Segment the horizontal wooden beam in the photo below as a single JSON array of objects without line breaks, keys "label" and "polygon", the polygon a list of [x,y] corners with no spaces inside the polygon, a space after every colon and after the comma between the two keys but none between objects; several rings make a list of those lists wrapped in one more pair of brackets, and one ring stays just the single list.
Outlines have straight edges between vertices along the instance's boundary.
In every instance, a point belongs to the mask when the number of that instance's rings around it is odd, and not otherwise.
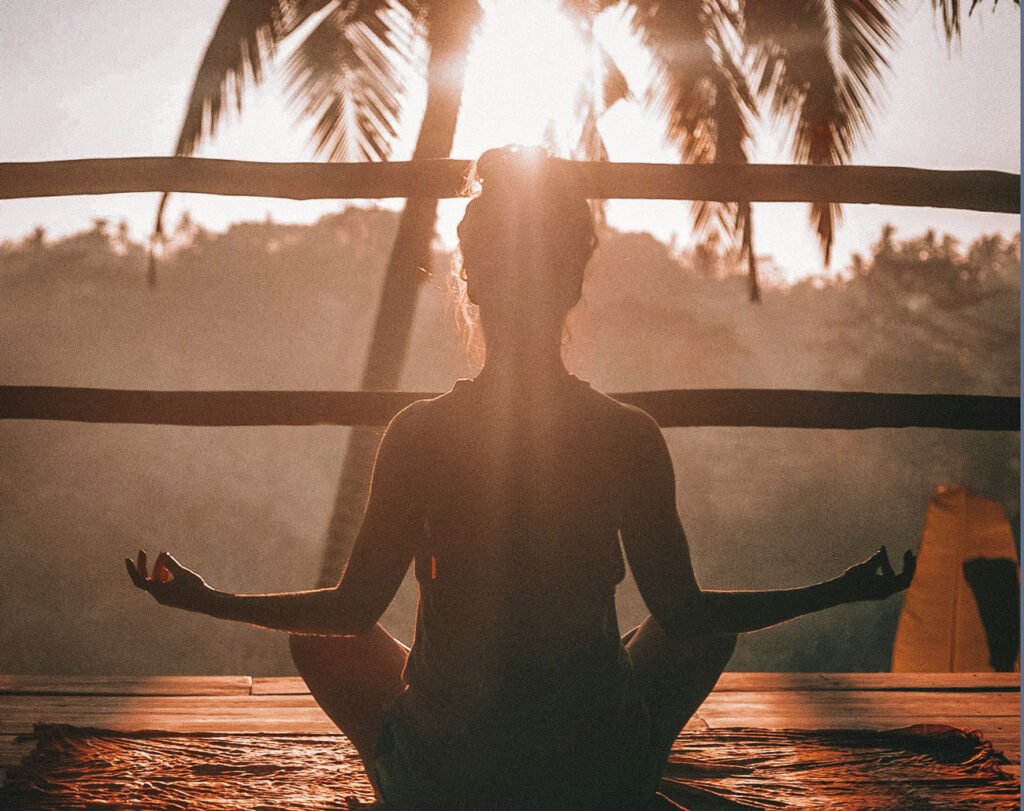
[{"label": "horizontal wooden beam", "polygon": [[[444,198],[460,196],[469,164],[465,159],[377,163],[266,163],[175,157],[132,157],[42,162],[0,163],[0,199],[137,192],[180,192],[301,199],[354,199],[419,197]],[[593,198],[702,200],[768,202],[825,202],[937,207],[1012,213],[1020,213],[1020,175],[989,170],[945,171],[886,166],[801,166],[758,164],[683,165],[569,161],[581,172],[586,193]]]},{"label": "horizontal wooden beam", "polygon": [[[0,386],[0,419],[16,419],[187,426],[249,426],[382,425],[407,404],[434,394],[410,392],[249,391],[156,391],[34,386]],[[927,394],[900,394],[768,389],[693,389],[622,393],[611,396],[644,409],[663,427],[716,426],[833,429],[899,428],[919,427],[990,431],[1018,431],[1020,427],[1020,399],[1015,397]]]}]

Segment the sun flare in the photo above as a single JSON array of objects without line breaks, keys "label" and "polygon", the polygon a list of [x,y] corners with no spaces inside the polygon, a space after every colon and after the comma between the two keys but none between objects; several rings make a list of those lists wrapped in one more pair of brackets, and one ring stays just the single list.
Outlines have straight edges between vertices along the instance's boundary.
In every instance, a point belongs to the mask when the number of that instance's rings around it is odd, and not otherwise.
[{"label": "sun flare", "polygon": [[568,154],[580,136],[575,104],[582,85],[593,80],[593,56],[575,25],[548,0],[518,0],[511,2],[490,1],[484,4],[486,16],[469,58],[460,125],[454,152],[461,155],[477,154],[490,147],[512,143],[540,144],[553,140],[558,152]]}]

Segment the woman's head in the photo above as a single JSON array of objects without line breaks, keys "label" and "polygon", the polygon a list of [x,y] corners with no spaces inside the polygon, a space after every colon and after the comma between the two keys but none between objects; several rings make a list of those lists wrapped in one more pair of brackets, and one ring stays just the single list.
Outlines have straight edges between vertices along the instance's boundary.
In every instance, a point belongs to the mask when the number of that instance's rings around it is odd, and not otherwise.
[{"label": "woman's head", "polygon": [[515,147],[488,150],[478,159],[475,176],[481,192],[469,203],[458,231],[462,261],[462,275],[470,301],[479,306],[486,333],[491,333],[495,328],[531,330],[543,325],[556,325],[559,329],[567,314],[580,298],[584,269],[597,245],[591,209],[581,189],[578,175],[566,163],[549,158],[543,150]]}]

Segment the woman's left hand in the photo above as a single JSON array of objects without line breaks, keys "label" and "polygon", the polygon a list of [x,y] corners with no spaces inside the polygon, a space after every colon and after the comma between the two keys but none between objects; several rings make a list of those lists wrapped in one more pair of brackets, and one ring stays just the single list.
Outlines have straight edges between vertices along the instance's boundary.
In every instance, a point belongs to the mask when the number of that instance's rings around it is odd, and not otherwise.
[{"label": "woman's left hand", "polygon": [[199,575],[178,563],[172,556],[165,552],[160,553],[153,567],[152,576],[147,572],[147,558],[145,550],[140,549],[136,562],[126,557],[125,562],[128,574],[135,586],[151,594],[160,604],[192,611],[200,611],[211,590]]},{"label": "woman's left hand", "polygon": [[882,546],[871,558],[847,569],[839,579],[845,601],[881,600],[908,588],[912,580],[916,567],[916,556],[908,549],[904,555],[902,572],[896,574],[889,560],[886,547]]}]

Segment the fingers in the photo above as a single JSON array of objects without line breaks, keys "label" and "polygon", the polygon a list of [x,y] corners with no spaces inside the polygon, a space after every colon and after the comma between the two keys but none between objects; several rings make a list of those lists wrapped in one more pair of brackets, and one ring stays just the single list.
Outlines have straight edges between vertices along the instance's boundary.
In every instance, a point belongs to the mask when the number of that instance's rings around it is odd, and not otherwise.
[{"label": "fingers", "polygon": [[916,571],[917,557],[909,548],[904,554],[903,565],[903,570],[899,577],[905,588],[909,586]]},{"label": "fingers", "polygon": [[181,570],[180,565],[168,553],[161,551],[154,566],[153,578],[158,582],[164,584],[172,582],[175,577],[175,573]]},{"label": "fingers", "polygon": [[888,577],[892,577],[896,574],[889,559],[886,547],[884,545],[879,549],[880,563],[879,563],[882,575]]},{"label": "fingers", "polygon": [[184,571],[184,568],[173,556],[166,552],[161,552],[158,559],[158,562],[162,562],[174,575]]},{"label": "fingers", "polygon": [[148,560],[146,551],[140,548],[138,551],[137,560],[133,561],[129,558],[125,558],[126,569],[134,585],[150,592],[155,583],[163,584],[171,582],[174,578],[172,566],[180,569],[180,565],[164,552],[160,553],[153,568],[152,578],[148,570]]},{"label": "fingers", "polygon": [[128,574],[134,585],[140,589],[147,590],[148,584],[145,578],[141,576],[135,562],[126,557],[125,562]]},{"label": "fingers", "polygon": [[878,572],[886,576],[895,574],[888,557],[886,548],[883,544],[874,555],[865,562],[867,569],[873,574]]}]

